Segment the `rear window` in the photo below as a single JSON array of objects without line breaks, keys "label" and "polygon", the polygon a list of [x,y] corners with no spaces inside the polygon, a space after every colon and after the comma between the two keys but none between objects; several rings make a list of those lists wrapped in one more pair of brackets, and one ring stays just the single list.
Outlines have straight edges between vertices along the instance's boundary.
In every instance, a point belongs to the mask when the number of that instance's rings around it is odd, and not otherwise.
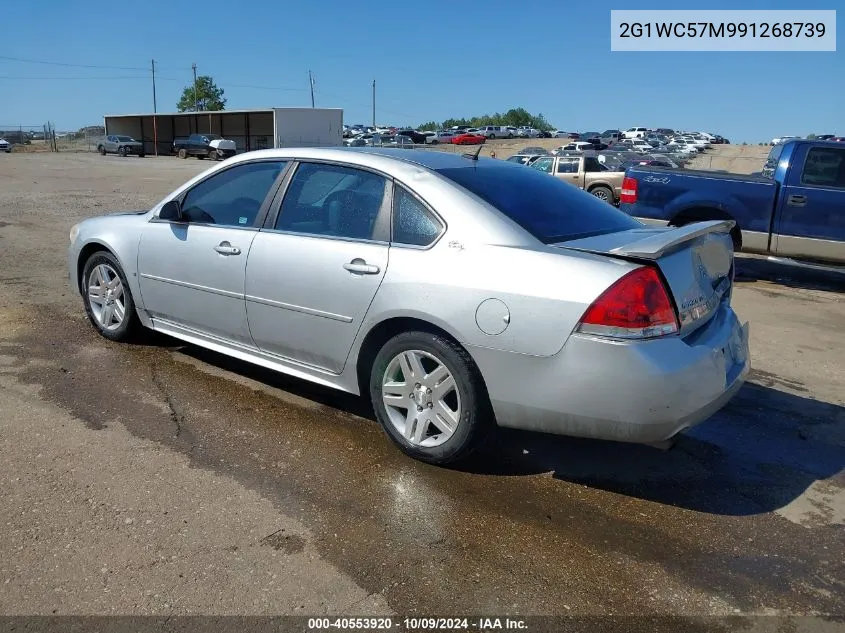
[{"label": "rear window", "polygon": [[623,212],[574,186],[544,172],[532,169],[525,169],[504,163],[494,165],[441,169],[438,173],[473,193],[493,206],[543,243],[553,243],[640,227],[641,224]]}]

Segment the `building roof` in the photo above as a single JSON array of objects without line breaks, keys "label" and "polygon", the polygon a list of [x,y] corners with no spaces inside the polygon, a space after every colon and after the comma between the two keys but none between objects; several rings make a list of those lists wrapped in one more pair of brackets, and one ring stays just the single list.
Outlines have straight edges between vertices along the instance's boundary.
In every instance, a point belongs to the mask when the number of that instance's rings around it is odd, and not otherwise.
[{"label": "building roof", "polygon": [[276,108],[271,107],[264,108],[233,110],[205,111],[167,112],[157,112],[118,114],[107,114],[103,116],[107,118],[149,117],[155,116],[197,116],[231,114],[271,113],[277,110],[343,110],[340,108],[321,108],[299,107],[280,107]]}]

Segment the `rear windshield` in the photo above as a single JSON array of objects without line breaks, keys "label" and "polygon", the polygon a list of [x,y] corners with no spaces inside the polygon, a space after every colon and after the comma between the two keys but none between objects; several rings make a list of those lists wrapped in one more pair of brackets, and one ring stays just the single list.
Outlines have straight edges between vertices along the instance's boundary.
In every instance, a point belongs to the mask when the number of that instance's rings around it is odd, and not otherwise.
[{"label": "rear windshield", "polygon": [[488,163],[482,166],[441,169],[438,173],[475,194],[496,208],[542,242],[553,243],[640,227],[641,224],[623,212],[572,185],[546,173],[505,163],[492,165]]},{"label": "rear windshield", "polygon": [[765,165],[766,168],[773,169],[776,167],[781,154],[783,152],[784,146],[783,144],[777,144],[772,147],[768,155]]}]

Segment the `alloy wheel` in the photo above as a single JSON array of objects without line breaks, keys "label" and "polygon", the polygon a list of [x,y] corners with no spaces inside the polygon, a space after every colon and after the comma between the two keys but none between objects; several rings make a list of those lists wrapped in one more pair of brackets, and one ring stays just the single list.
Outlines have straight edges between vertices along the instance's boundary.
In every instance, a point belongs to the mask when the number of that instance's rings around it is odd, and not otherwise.
[{"label": "alloy wheel", "polygon": [[398,354],[390,361],[383,375],[381,389],[383,402],[390,421],[407,442],[415,446],[429,448],[441,445],[453,435],[461,419],[461,399],[455,378],[443,362],[433,354],[420,350],[407,350]]},{"label": "alloy wheel", "polygon": [[126,308],[124,290],[121,279],[114,268],[106,264],[99,264],[94,268],[89,276],[87,297],[93,314],[98,324],[105,330],[115,330],[120,327],[126,316]]}]

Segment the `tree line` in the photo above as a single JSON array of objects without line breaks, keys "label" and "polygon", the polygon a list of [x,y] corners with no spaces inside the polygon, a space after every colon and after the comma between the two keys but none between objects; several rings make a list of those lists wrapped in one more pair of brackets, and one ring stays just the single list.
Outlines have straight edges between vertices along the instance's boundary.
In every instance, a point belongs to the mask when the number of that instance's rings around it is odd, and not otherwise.
[{"label": "tree line", "polygon": [[426,130],[432,130],[445,129],[457,126],[479,127],[490,125],[519,127],[526,126],[545,131],[555,129],[542,114],[532,115],[523,107],[511,109],[504,113],[487,114],[468,118],[452,118],[439,122],[433,120],[422,123],[415,129]]}]

